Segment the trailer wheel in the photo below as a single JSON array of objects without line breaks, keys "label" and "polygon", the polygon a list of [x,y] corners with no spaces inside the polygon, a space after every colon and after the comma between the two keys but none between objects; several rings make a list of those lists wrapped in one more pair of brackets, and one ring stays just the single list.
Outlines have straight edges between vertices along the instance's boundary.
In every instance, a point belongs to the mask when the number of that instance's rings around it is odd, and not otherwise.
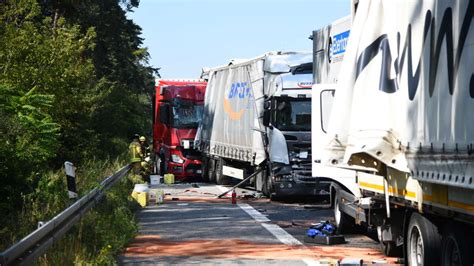
[{"label": "trailer wheel", "polygon": [[426,218],[417,213],[413,213],[411,217],[407,232],[407,246],[406,244],[407,252],[408,265],[414,266],[417,265],[439,265],[439,251],[441,238],[438,232],[438,227]]},{"label": "trailer wheel", "polygon": [[451,223],[445,227],[443,234],[441,245],[441,255],[442,261],[441,265],[452,266],[469,266],[474,264],[474,257],[472,253],[468,248],[470,246],[469,242],[472,237],[468,232],[468,230],[462,230],[463,227],[458,225],[459,224]]},{"label": "trailer wheel", "polygon": [[209,160],[204,158],[202,161],[201,170],[202,168],[202,181],[207,182],[211,181],[210,180],[209,173]]},{"label": "trailer wheel", "polygon": [[337,234],[341,234],[350,232],[353,224],[353,218],[348,215],[340,210],[339,204],[340,204],[339,190],[336,189],[334,200],[334,213],[335,223],[337,227],[336,232]]},{"label": "trailer wheel", "polygon": [[222,159],[218,159],[215,164],[215,173],[216,183],[219,185],[227,185],[229,182],[228,177],[224,176],[222,173],[223,162]]},{"label": "trailer wheel", "polygon": [[216,182],[215,167],[215,160],[213,159],[209,159],[208,163],[207,161],[208,175],[209,181],[210,183],[214,183]]}]

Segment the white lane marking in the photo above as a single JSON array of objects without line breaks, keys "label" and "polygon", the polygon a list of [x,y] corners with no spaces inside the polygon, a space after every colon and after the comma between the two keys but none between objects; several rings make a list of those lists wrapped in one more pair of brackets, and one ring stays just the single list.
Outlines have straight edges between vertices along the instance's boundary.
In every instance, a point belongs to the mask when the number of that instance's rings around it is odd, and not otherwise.
[{"label": "white lane marking", "polygon": [[248,214],[255,220],[258,222],[270,222],[271,220],[266,217],[262,214],[256,210],[248,204],[244,203],[245,204],[238,204],[238,206]]},{"label": "white lane marking", "polygon": [[301,260],[309,266],[316,266],[327,265],[331,265],[329,264],[320,264],[320,262],[313,259],[308,258],[304,258]]},{"label": "white lane marking", "polygon": [[[262,222],[261,225],[268,231],[276,237],[280,242],[284,244],[289,245],[301,246],[301,248],[306,249],[307,247],[303,245],[300,241],[295,238],[278,225]],[[270,222],[271,220],[264,216],[256,210],[251,206],[247,204],[237,204],[241,208],[257,221],[259,221],[263,217]],[[302,261],[308,265],[320,265],[319,261],[309,258],[302,258]]]},{"label": "white lane marking", "polygon": [[[248,204],[244,203],[242,204],[238,204],[239,207],[252,217],[252,218],[258,222],[260,222],[263,227],[272,234],[282,243],[288,245],[292,245],[301,246],[306,249],[307,247],[305,246],[298,240],[288,233],[281,227],[275,224],[266,223],[272,221]],[[302,258],[303,262],[310,266],[317,265],[322,265],[317,261],[310,258]],[[215,186],[223,192],[227,191],[229,188],[224,187],[219,185]]]},{"label": "white lane marking", "polygon": [[217,188],[222,192],[226,192],[226,191],[230,189],[227,187],[225,187],[221,185],[216,185]]},{"label": "white lane marking", "polygon": [[271,233],[281,242],[287,245],[295,245],[302,246],[303,244],[279,226],[275,224],[264,223],[260,224]]}]

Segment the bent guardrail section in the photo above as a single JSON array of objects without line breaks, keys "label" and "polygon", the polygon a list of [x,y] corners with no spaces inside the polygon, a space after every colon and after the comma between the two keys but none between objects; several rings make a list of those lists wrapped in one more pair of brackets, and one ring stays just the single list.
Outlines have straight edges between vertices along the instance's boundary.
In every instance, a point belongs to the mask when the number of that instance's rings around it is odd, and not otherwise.
[{"label": "bent guardrail section", "polygon": [[28,265],[33,263],[35,259],[45,253],[48,248],[71,228],[75,224],[79,221],[81,217],[97,203],[103,196],[105,191],[111,187],[119,180],[128,173],[131,167],[127,165],[100,183],[99,187],[95,188],[80,199],[40,227],[0,254],[0,266],[9,265]]}]

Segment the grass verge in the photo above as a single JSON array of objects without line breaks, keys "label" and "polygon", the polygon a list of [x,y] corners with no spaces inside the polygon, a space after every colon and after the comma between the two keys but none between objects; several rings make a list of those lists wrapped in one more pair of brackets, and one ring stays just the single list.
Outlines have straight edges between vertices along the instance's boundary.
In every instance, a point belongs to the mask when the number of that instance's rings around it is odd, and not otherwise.
[{"label": "grass verge", "polygon": [[[92,209],[65,235],[49,249],[47,253],[40,257],[37,262],[38,265],[68,265],[77,264],[110,265],[116,263],[116,258],[123,248],[135,234],[137,230],[137,222],[134,214],[140,207],[130,196],[134,183],[130,177],[126,176],[109,189],[104,198]],[[73,203],[68,197],[64,171],[57,171],[46,174],[40,178],[33,193],[24,196],[24,207],[19,214],[7,227],[2,229],[3,237],[10,239],[10,245],[35,230],[39,221],[47,221]],[[87,193],[104,179],[114,173],[126,164],[126,160],[119,159],[115,160],[90,160],[79,166],[76,172],[79,198]]]}]

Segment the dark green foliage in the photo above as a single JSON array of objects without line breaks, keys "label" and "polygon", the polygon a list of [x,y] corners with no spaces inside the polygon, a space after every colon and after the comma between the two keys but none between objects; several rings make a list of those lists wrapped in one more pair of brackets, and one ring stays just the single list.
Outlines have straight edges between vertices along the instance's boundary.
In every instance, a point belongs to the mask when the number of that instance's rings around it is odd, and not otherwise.
[{"label": "dark green foliage", "polygon": [[[135,234],[137,229],[134,212],[141,207],[129,196],[134,183],[125,177],[106,192],[106,196],[79,221],[71,230],[49,249],[47,253],[39,258],[38,265],[90,265],[113,265],[117,255]],[[38,221],[48,221],[73,202],[68,198],[66,193],[58,193],[66,190],[66,185],[62,171],[50,171],[40,178],[33,192],[23,197],[25,205],[20,214],[16,218],[8,217],[10,224],[1,230],[0,251],[34,230]],[[87,160],[77,172],[78,194],[82,196],[89,192],[92,188],[97,187],[104,178],[115,172],[126,163],[123,158],[115,161],[105,160]]]},{"label": "dark green foliage", "polygon": [[[67,159],[79,166],[87,159],[114,157],[126,150],[129,138],[134,133],[148,134],[151,130],[150,116],[151,110],[150,97],[153,90],[153,75],[155,70],[147,66],[148,52],[142,47],[141,28],[126,17],[126,12],[138,6],[140,0],[4,0],[0,4],[0,180],[0,241],[6,238],[5,226],[21,214],[26,202],[41,202],[40,208],[61,202],[60,198],[65,196],[64,184],[58,181],[58,186],[36,177],[43,176],[50,169],[59,169]],[[35,226],[38,217],[32,215],[29,226]],[[55,204],[54,212],[62,206]],[[92,183],[82,184],[91,187]]]}]

